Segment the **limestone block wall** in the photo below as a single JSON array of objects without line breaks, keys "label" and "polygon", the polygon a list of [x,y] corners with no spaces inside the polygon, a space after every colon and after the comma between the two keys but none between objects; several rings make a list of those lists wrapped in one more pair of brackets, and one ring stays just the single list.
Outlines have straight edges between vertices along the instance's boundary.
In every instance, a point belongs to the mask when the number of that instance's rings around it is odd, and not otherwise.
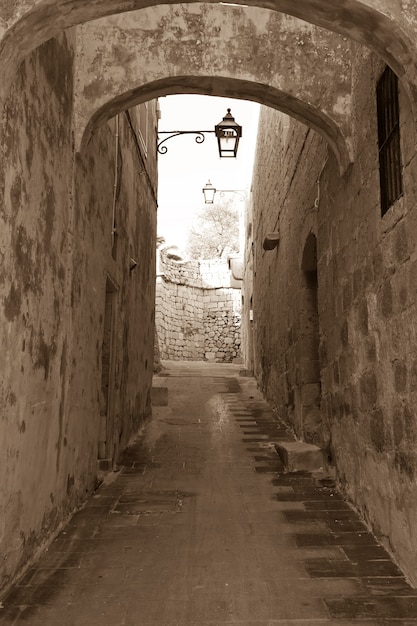
[{"label": "limestone block wall", "polygon": [[[22,62],[6,101],[1,122],[0,191],[0,340],[1,355],[0,402],[0,594],[10,584],[97,486],[98,460],[112,462],[150,413],[150,393],[152,374],[155,276],[156,186],[156,156],[149,152],[146,161],[139,158],[133,111],[130,121],[125,113],[119,117],[117,160],[115,119],[99,128],[83,154],[74,153],[73,116],[75,31],[70,30],[42,45]],[[156,123],[149,129],[151,145],[155,145]],[[114,213],[118,236],[112,237]],[[131,258],[141,261],[131,272]]]},{"label": "limestone block wall", "polygon": [[[404,195],[381,217],[377,131],[376,84],[384,69],[384,62],[357,45],[352,46],[352,96],[354,137],[353,148],[354,163],[342,177],[325,143],[312,130],[271,110],[262,110],[253,185],[253,215],[247,224],[247,278],[253,273],[252,289],[246,286],[244,320],[248,320],[249,295],[253,295],[254,366],[261,389],[301,439],[316,442],[328,453],[330,463],[335,465],[340,486],[412,580],[417,584],[417,415],[415,410],[417,397],[417,291],[416,287],[417,249],[417,178],[416,123],[405,91],[400,84],[400,125]],[[277,249],[266,251],[262,245],[266,232],[280,231],[280,243]]]},{"label": "limestone block wall", "polygon": [[159,350],[161,359],[184,360],[204,360],[214,362],[230,362],[240,356],[240,337],[241,300],[240,289],[230,288],[230,273],[227,262],[221,261],[194,261],[180,262],[167,259],[162,261],[156,289],[156,325],[159,342]]}]

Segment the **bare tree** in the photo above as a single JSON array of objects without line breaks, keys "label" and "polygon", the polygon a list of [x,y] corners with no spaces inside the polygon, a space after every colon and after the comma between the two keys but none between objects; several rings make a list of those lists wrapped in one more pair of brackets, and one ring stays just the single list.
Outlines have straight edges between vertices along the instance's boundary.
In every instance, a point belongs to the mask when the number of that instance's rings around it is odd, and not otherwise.
[{"label": "bare tree", "polygon": [[230,253],[235,253],[239,252],[239,215],[232,201],[224,202],[207,206],[205,206],[197,215],[189,232],[187,246],[187,257],[194,259],[207,259],[224,258]]}]

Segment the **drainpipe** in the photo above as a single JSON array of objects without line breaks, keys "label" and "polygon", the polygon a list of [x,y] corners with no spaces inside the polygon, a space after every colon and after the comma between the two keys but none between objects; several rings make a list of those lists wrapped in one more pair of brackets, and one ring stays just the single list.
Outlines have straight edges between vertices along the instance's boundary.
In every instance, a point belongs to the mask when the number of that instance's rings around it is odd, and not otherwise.
[{"label": "drainpipe", "polygon": [[112,219],[112,245],[113,247],[116,234],[116,202],[117,198],[118,178],[118,165],[119,143],[119,115],[116,115],[115,120],[115,162],[114,181],[113,196]]}]

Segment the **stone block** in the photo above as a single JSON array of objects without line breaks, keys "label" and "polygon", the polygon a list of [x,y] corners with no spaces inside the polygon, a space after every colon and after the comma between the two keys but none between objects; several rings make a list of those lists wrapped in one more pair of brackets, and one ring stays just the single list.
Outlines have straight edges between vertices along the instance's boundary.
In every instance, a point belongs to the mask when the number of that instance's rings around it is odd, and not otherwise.
[{"label": "stone block", "polygon": [[394,364],[394,375],[395,391],[399,393],[405,393],[407,386],[407,367],[404,361],[396,361]]},{"label": "stone block", "polygon": [[362,410],[368,410],[373,407],[376,403],[378,398],[378,394],[377,381],[375,373],[373,370],[367,370],[361,377],[359,382],[360,396],[360,402]]},{"label": "stone block", "polygon": [[309,358],[299,358],[300,369],[301,383],[313,383],[317,382],[320,378],[320,364],[318,359],[316,360]]},{"label": "stone block", "polygon": [[168,387],[152,387],[151,394],[151,400],[153,406],[168,406]]},{"label": "stone block", "polygon": [[321,397],[321,388],[319,383],[309,383],[303,385],[301,393],[302,405],[308,407],[312,406],[319,405]]},{"label": "stone block", "polygon": [[318,446],[299,441],[291,442],[282,441],[284,442],[277,442],[275,445],[277,452],[287,472],[302,471],[316,471],[324,467],[324,463],[323,452]]}]

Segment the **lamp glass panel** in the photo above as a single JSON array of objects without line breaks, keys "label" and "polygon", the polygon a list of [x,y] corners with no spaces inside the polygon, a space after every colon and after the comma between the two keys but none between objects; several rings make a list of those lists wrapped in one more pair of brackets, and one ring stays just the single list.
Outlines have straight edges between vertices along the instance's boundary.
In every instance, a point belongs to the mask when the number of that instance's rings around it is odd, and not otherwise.
[{"label": "lamp glass panel", "polygon": [[204,189],[203,191],[206,205],[207,204],[213,204],[214,202],[215,189],[214,188],[212,189]]},{"label": "lamp glass panel", "polygon": [[205,201],[205,204],[213,204],[214,202],[214,198],[216,191],[215,187],[208,180],[208,182],[203,189],[202,189]]},{"label": "lamp glass panel", "polygon": [[232,157],[236,155],[238,139],[237,135],[231,131],[225,131],[225,134],[221,137],[219,137],[219,144],[221,156],[230,156]]}]

